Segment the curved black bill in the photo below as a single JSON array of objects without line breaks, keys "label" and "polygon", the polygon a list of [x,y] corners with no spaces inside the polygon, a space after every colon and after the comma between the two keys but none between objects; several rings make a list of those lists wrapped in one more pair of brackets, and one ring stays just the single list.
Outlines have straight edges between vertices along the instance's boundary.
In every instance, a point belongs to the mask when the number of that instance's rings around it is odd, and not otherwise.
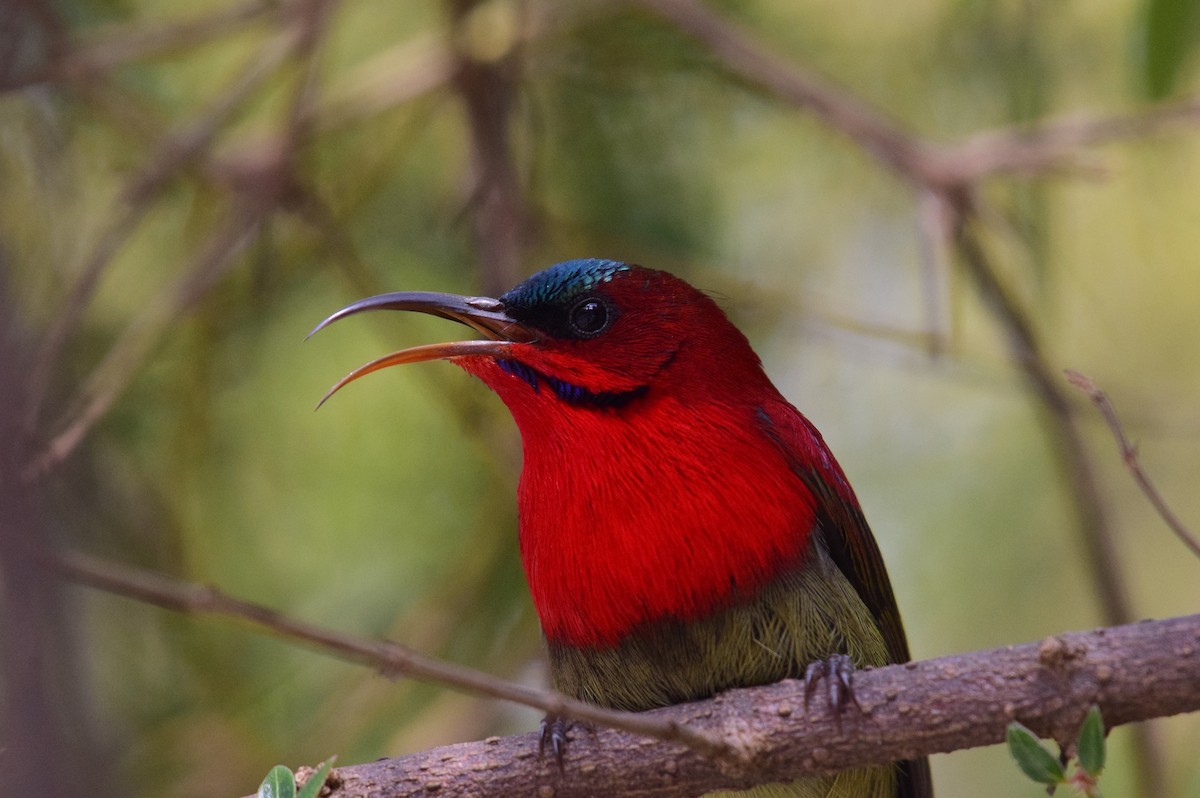
[{"label": "curved black bill", "polygon": [[335,312],[319,323],[308,335],[306,339],[322,329],[339,320],[362,312],[376,310],[394,310],[420,312],[457,321],[473,328],[494,340],[503,340],[513,342],[524,342],[534,340],[538,335],[509,316],[500,300],[488,297],[476,297],[434,292],[394,292],[374,296],[354,302]]},{"label": "curved black bill", "polygon": [[317,404],[318,408],[338,390],[362,376],[392,365],[465,356],[506,356],[510,344],[530,342],[538,338],[538,333],[509,316],[500,300],[487,297],[474,297],[432,292],[395,292],[370,297],[350,304],[327,317],[309,333],[306,339],[336,321],[361,312],[376,310],[395,310],[421,312],[453,320],[471,327],[487,337],[483,340],[472,340],[417,346],[391,353],[361,366],[337,382]]}]

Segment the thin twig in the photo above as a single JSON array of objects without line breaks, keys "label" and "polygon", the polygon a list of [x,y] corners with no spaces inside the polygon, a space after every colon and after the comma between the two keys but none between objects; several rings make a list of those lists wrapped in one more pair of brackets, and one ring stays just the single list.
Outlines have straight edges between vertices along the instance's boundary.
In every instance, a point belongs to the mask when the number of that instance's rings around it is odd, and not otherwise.
[{"label": "thin twig", "polygon": [[219,37],[244,28],[247,23],[280,10],[280,4],[272,0],[252,0],[244,5],[227,8],[210,15],[178,21],[113,25],[74,43],[57,58],[40,69],[0,86],[0,90],[9,90],[51,81],[65,83],[94,80],[117,67],[135,61],[202,45]]},{"label": "thin twig", "polygon": [[948,352],[953,335],[953,319],[948,296],[951,271],[952,215],[939,193],[931,190],[921,190],[918,196],[918,222],[921,230],[922,256],[922,271],[920,279],[926,313],[926,347],[930,355],[936,356]]},{"label": "thin twig", "polygon": [[281,161],[289,166],[293,163],[297,151],[309,137],[318,82],[320,77],[320,52],[329,18],[336,0],[305,0],[296,7],[301,21],[299,27],[300,36],[295,52],[295,57],[299,64],[300,75],[294,88],[284,132],[284,154]]},{"label": "thin twig", "polygon": [[26,435],[33,435],[38,424],[51,378],[61,358],[63,348],[74,334],[112,259],[132,234],[171,180],[199,158],[211,145],[215,137],[247,99],[263,85],[296,46],[298,37],[295,31],[288,31],[263,48],[227,89],[219,94],[190,125],[166,138],[122,191],[123,205],[118,217],[102,235],[90,255],[65,302],[42,341],[29,376],[23,424]]},{"label": "thin twig", "polygon": [[1050,429],[1058,444],[1055,448],[1061,459],[1080,517],[1077,525],[1103,607],[1105,622],[1110,625],[1129,623],[1134,619],[1115,544],[1109,516],[1105,511],[1100,487],[1071,403],[1046,358],[1030,317],[1001,280],[967,216],[971,212],[960,205],[956,243],[964,267],[1007,337],[1010,353],[1037,398],[1049,415]]},{"label": "thin twig", "polygon": [[1144,494],[1167,525],[1193,554],[1200,558],[1200,541],[1173,511],[1141,467],[1136,446],[1130,442],[1108,397],[1092,379],[1075,370],[1067,369],[1065,373],[1069,383],[1088,395],[1107,423],[1115,439],[1124,463]]},{"label": "thin twig", "polygon": [[1080,167],[1080,151],[1116,140],[1147,136],[1175,125],[1200,123],[1200,97],[1164,103],[1132,114],[1093,117],[1081,116],[1018,128],[1006,128],[978,133],[957,144],[936,144],[915,135],[876,107],[809,68],[779,56],[750,33],[712,11],[700,0],[627,0],[658,15],[706,47],[729,71],[788,104],[809,110],[828,127],[842,133],[904,179],[922,187],[940,192],[964,190],[998,174],[1038,175]]},{"label": "thin twig", "polygon": [[947,182],[967,184],[1000,174],[1041,174],[1077,164],[1081,150],[1116,141],[1149,136],[1178,125],[1200,123],[1200,96],[1179,101],[1172,101],[1133,113],[1105,116],[1079,116],[1042,122],[1018,128],[991,130],[972,135],[960,143],[942,148],[936,155]]},{"label": "thin twig", "polygon": [[22,476],[24,481],[31,482],[50,472],[74,452],[94,426],[105,416],[133,379],[147,356],[177,316],[199,300],[236,261],[236,257],[256,236],[258,228],[268,208],[243,203],[248,206],[232,211],[223,228],[214,234],[189,271],[161,297],[150,302],[141,316],[130,322],[104,358],[93,370],[77,395],[75,404],[82,408],[62,424],[59,432],[27,464]]},{"label": "thin twig", "polygon": [[242,620],[289,641],[302,643],[339,658],[372,666],[388,677],[401,676],[449,687],[468,694],[506,700],[543,711],[668,742],[678,742],[706,756],[738,760],[740,747],[716,735],[704,733],[670,720],[664,721],[641,714],[601,708],[552,691],[510,683],[475,669],[433,658],[391,641],[359,637],[295,619],[270,608],[227,595],[215,587],[186,582],[156,573],[106,561],[78,552],[43,553],[49,566],[72,581],[185,614],[209,614]]},{"label": "thin twig", "polygon": [[732,73],[792,105],[809,110],[827,126],[844,134],[897,173],[920,182],[933,182],[933,177],[926,174],[926,160],[922,144],[884,113],[812,70],[801,67],[772,52],[752,35],[695,0],[630,0],[669,22],[694,39],[702,43]]},{"label": "thin twig", "polygon": [[486,4],[477,0],[450,0],[450,9],[459,50],[455,76],[455,86],[466,107],[472,147],[473,183],[471,194],[471,215],[478,268],[484,293],[498,295],[519,280],[527,221],[525,206],[511,149],[509,126],[516,97],[513,77],[517,66],[519,36],[514,28],[507,50],[498,57],[484,58],[473,50],[467,31],[472,19]]},{"label": "thin twig", "polygon": [[426,34],[387,49],[332,80],[321,101],[312,108],[313,128],[320,134],[336,131],[361,123],[370,118],[421,97],[448,84],[453,79],[455,61],[452,53],[439,37]]},{"label": "thin twig", "polygon": [[[1106,507],[1094,463],[1088,452],[1071,403],[1045,357],[1031,319],[1000,279],[974,229],[970,196],[963,196],[953,207],[957,215],[957,247],[963,265],[1007,337],[1011,354],[1046,413],[1047,428],[1071,492],[1077,517],[1076,527],[1100,601],[1106,624],[1113,626],[1133,621],[1133,611],[1118,554],[1111,516]],[[1142,796],[1163,795],[1165,770],[1163,753],[1153,726],[1142,724],[1131,729],[1131,743],[1135,752],[1134,763],[1139,772],[1138,783]]]}]

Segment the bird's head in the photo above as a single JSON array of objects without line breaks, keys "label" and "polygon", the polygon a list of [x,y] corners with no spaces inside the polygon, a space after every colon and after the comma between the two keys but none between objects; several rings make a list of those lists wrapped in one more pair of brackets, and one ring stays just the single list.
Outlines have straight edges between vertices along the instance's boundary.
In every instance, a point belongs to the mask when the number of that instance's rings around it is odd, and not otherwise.
[{"label": "bird's head", "polygon": [[669,273],[609,260],[587,259],[559,263],[536,274],[498,298],[419,292],[388,293],[352,303],[321,322],[314,332],[341,318],[368,310],[404,310],[428,313],[464,323],[486,338],[406,348],[367,363],[340,380],[321,401],[359,377],[388,366],[437,359],[449,359],[484,380],[506,403],[520,422],[533,417],[545,424],[547,414],[571,417],[569,410],[620,408],[657,391],[669,390],[692,399],[753,394],[758,385],[770,385],[746,339],[708,296]]}]

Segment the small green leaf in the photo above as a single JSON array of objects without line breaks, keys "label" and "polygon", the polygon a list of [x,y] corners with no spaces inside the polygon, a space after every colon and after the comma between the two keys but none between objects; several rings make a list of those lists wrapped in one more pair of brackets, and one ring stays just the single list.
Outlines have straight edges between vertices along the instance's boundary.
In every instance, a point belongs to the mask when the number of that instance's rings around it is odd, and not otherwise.
[{"label": "small green leaf", "polygon": [[1061,765],[1056,756],[1048,750],[1028,728],[1014,721],[1007,728],[1007,742],[1010,753],[1024,773],[1033,780],[1039,783],[1050,785],[1065,783],[1065,775]]},{"label": "small green leaf", "polygon": [[268,774],[258,789],[257,798],[296,798],[295,781],[292,771],[283,765],[276,765]]},{"label": "small green leaf", "polygon": [[325,782],[332,765],[337,757],[330,757],[327,761],[322,764],[317,770],[305,783],[299,792],[296,798],[316,798]]},{"label": "small green leaf", "polygon": [[1077,745],[1077,750],[1080,767],[1092,776],[1098,776],[1105,766],[1106,750],[1105,730],[1099,707],[1094,704],[1089,710],[1082,725]]}]

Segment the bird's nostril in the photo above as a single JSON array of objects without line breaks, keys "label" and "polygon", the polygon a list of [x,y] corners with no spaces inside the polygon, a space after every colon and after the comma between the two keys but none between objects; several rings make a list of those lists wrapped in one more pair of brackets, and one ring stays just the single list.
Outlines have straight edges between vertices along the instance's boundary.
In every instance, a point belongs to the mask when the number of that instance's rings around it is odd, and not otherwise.
[{"label": "bird's nostril", "polygon": [[465,304],[475,309],[491,311],[503,309],[503,303],[496,299],[489,297],[470,297],[465,300]]}]

